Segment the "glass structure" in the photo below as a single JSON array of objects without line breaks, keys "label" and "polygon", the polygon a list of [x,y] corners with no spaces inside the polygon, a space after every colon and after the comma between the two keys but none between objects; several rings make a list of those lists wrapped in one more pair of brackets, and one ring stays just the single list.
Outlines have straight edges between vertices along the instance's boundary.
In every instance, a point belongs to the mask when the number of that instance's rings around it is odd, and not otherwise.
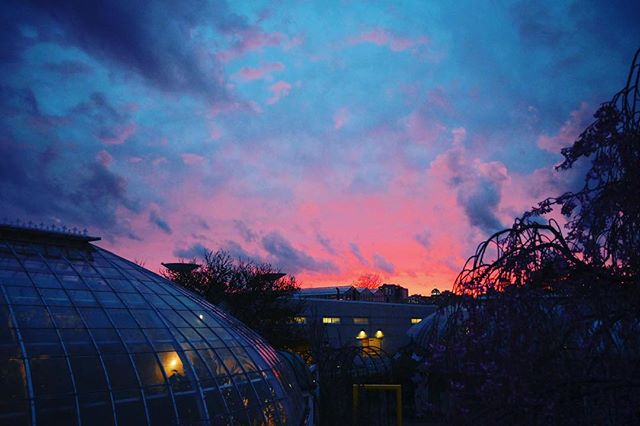
[{"label": "glass structure", "polygon": [[305,422],[303,397],[289,363],[258,336],[222,310],[175,284],[133,263],[90,243],[97,238],[0,225],[0,424],[110,425],[299,424]]}]

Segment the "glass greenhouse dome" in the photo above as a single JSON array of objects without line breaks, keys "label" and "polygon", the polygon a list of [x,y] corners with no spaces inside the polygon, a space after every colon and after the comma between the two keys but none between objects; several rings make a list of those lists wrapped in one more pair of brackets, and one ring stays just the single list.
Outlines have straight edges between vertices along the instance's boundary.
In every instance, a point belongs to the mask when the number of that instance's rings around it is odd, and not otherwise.
[{"label": "glass greenhouse dome", "polygon": [[288,363],[258,336],[226,313],[184,289],[133,263],[91,244],[98,238],[0,225],[0,400],[0,424],[112,425],[221,424],[302,424],[306,418],[302,395]]}]

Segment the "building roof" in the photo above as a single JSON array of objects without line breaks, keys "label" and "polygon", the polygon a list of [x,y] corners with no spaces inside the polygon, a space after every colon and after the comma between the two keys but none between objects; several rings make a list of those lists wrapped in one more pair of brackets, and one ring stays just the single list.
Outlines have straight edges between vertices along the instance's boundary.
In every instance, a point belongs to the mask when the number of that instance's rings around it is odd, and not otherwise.
[{"label": "building roof", "polygon": [[343,294],[348,291],[356,288],[350,285],[343,285],[339,286],[320,287],[310,288],[301,288],[299,294],[299,295],[304,297],[319,296],[333,295],[338,293]]},{"label": "building roof", "polygon": [[282,423],[301,424],[305,412],[302,396],[289,363],[258,336],[231,316],[192,293],[160,276],[91,243],[94,238],[6,226],[0,228],[0,380],[0,424],[93,424],[99,419],[106,424],[259,424]]}]

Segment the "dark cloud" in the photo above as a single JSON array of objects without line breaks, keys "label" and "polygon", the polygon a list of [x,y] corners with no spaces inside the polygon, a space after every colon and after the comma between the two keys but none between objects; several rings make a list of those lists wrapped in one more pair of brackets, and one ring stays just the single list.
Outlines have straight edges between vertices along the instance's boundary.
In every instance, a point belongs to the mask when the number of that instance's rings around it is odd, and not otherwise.
[{"label": "dark cloud", "polygon": [[[49,19],[57,24],[65,42],[80,47],[91,55],[106,59],[120,65],[124,71],[134,71],[156,86],[168,91],[186,91],[204,96],[209,99],[219,100],[226,97],[224,86],[221,82],[222,71],[212,55],[201,55],[202,47],[191,36],[191,31],[198,26],[214,26],[223,32],[243,29],[246,25],[242,19],[230,12],[225,2],[198,0],[179,2],[168,0],[142,4],[125,0],[110,1],[108,5],[98,1],[86,0],[71,0],[63,2],[53,2],[45,0],[31,1],[33,6],[26,21],[38,25],[37,19]],[[20,27],[3,30],[12,45],[20,40]]]},{"label": "dark cloud", "polygon": [[489,179],[481,178],[474,182],[468,182],[458,193],[457,198],[458,204],[462,206],[467,217],[472,225],[482,229],[485,233],[490,234],[504,228],[504,226],[498,218],[496,212],[500,202],[500,185]]},{"label": "dark cloud", "polygon": [[245,242],[249,243],[254,241],[258,238],[258,234],[246,225],[243,221],[239,220],[234,220],[234,226],[244,240]]},{"label": "dark cloud", "polygon": [[377,253],[373,253],[373,262],[375,266],[381,270],[390,274],[394,273],[395,271],[395,266],[381,255]]},{"label": "dark cloud", "polygon": [[319,242],[326,252],[332,255],[336,255],[336,252],[330,239],[324,236],[317,232],[316,237],[317,241]]},{"label": "dark cloud", "polygon": [[468,159],[464,150],[460,148],[455,148],[446,153],[443,158],[445,166],[448,170],[448,183],[456,192],[457,203],[462,207],[471,225],[477,227],[487,234],[491,234],[504,227],[496,215],[500,204],[502,186],[507,177],[507,170],[500,162],[481,163],[476,160]]},{"label": "dark cloud", "polygon": [[303,271],[322,272],[327,273],[334,272],[338,269],[333,262],[317,260],[306,253],[296,248],[278,232],[274,231],[261,238],[262,245],[269,255],[268,259],[270,263],[288,273],[295,273]]},{"label": "dark cloud", "polygon": [[431,235],[429,231],[425,231],[423,232],[415,235],[414,238],[420,245],[426,249],[429,249],[431,246]]},{"label": "dark cloud", "polygon": [[114,234],[133,235],[126,224],[118,220],[116,212],[118,208],[123,207],[132,211],[139,211],[139,206],[130,196],[127,191],[127,180],[97,162],[70,162],[63,164],[67,169],[69,178],[59,176],[56,171],[63,159],[57,147],[53,145],[41,150],[28,144],[16,142],[5,134],[0,136],[0,214],[12,217],[22,217],[37,223],[62,220],[69,226],[107,228]]},{"label": "dark cloud", "polygon": [[181,258],[186,259],[202,258],[208,249],[200,243],[196,243],[186,248],[178,248],[173,251],[174,256]]},{"label": "dark cloud", "polygon": [[170,226],[167,222],[167,221],[160,217],[158,213],[154,210],[152,210],[149,215],[149,221],[160,229],[167,234],[171,235],[172,234],[172,230]]},{"label": "dark cloud", "polygon": [[57,127],[69,121],[69,117],[50,116],[42,113],[37,100],[32,91],[28,89],[17,90],[2,85],[0,89],[0,214],[27,218],[36,222],[62,221],[69,226],[91,227],[109,231],[109,235],[120,235],[136,238],[128,223],[118,217],[117,210],[123,208],[137,213],[140,209],[139,202],[129,193],[127,180],[95,159],[96,150],[72,140],[59,138],[56,132]]},{"label": "dark cloud", "polygon": [[263,263],[263,260],[259,256],[250,254],[249,252],[244,249],[241,245],[234,241],[230,240],[226,240],[220,248],[225,251],[229,253],[233,257],[239,259],[248,260],[252,260],[258,263]]},{"label": "dark cloud", "polygon": [[368,266],[369,262],[366,260],[362,254],[358,245],[352,242],[351,244],[350,242],[350,249],[351,253],[355,256],[359,263],[364,266]]}]

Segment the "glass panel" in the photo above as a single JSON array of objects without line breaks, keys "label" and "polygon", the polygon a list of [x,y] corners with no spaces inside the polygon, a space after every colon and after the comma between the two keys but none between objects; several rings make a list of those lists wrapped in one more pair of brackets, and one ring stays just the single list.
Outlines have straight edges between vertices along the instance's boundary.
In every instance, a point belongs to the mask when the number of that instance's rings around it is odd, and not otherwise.
[{"label": "glass panel", "polygon": [[208,346],[203,338],[195,329],[191,328],[179,328],[179,330],[185,337],[190,344],[195,348],[204,348]]},{"label": "glass panel", "polygon": [[27,398],[25,371],[24,365],[22,359],[6,358],[2,357],[0,360],[0,401],[10,401]]},{"label": "glass panel", "polygon": [[13,306],[14,311],[19,328],[51,328],[53,325],[49,314],[43,306]]},{"label": "glass panel", "polygon": [[88,333],[85,329],[59,329],[62,340],[68,353],[72,355],[96,355],[96,350],[92,342]]},{"label": "glass panel", "polygon": [[108,390],[102,366],[98,357],[72,357],[70,361],[75,380],[76,388],[78,393],[103,392]]},{"label": "glass panel", "polygon": [[74,308],[68,307],[49,307],[50,311],[53,318],[58,328],[83,328],[84,326],[81,319],[79,315]]},{"label": "glass panel", "polygon": [[53,274],[49,273],[30,273],[31,277],[36,286],[42,288],[61,288],[61,285],[58,280]]},{"label": "glass panel", "polygon": [[113,410],[109,393],[100,393],[79,395],[80,416],[84,424],[91,425],[103,425],[105,426],[114,424]]},{"label": "glass panel", "polygon": [[99,277],[87,277],[83,275],[83,278],[88,287],[92,290],[97,291],[111,291],[110,287],[104,279]]},{"label": "glass panel", "polygon": [[14,304],[27,305],[42,305],[42,302],[38,294],[34,288],[30,287],[18,287],[6,286],[5,288],[10,302]]},{"label": "glass panel", "polygon": [[108,281],[112,289],[119,293],[126,292],[133,293],[136,291],[135,290],[128,281],[120,279],[111,279]]},{"label": "glass panel", "polygon": [[212,377],[207,367],[198,355],[197,351],[186,351],[185,355],[194,369],[198,381],[211,381]]},{"label": "glass panel", "polygon": [[63,287],[69,289],[77,289],[79,290],[86,289],[86,285],[81,281],[79,275],[58,275]]},{"label": "glass panel", "polygon": [[208,389],[205,393],[205,399],[210,417],[212,418],[215,416],[225,414],[227,413],[227,409],[221,395],[220,390],[216,387]]},{"label": "glass panel", "polygon": [[41,289],[40,291],[44,300],[46,304],[56,306],[70,306],[71,302],[67,295],[65,291],[61,289]]},{"label": "glass panel", "polygon": [[158,356],[165,372],[168,381],[176,391],[192,390],[191,382],[184,367],[183,361],[177,352],[159,352]]},{"label": "glass panel", "polygon": [[102,306],[115,308],[124,307],[124,305],[121,300],[117,296],[117,295],[111,292],[94,292],[94,296]]},{"label": "glass panel", "polygon": [[93,336],[98,346],[101,353],[122,353],[126,352],[120,338],[114,329],[110,329],[91,329],[91,333]]},{"label": "glass panel", "polygon": [[145,417],[144,407],[138,391],[124,392],[120,391],[113,394],[116,401],[116,415],[119,425],[142,425],[147,424]]},{"label": "glass panel", "polygon": [[31,377],[36,397],[44,395],[61,395],[67,393],[71,394],[73,391],[72,384],[70,380],[70,373],[65,358],[36,357],[30,359]]},{"label": "glass panel", "polygon": [[32,282],[31,281],[25,272],[21,271],[9,270],[0,270],[0,284],[4,285],[23,286],[31,286]]},{"label": "glass panel", "polygon": [[39,398],[35,401],[36,411],[37,425],[68,425],[77,424],[75,399],[71,396],[67,397],[50,398]]},{"label": "glass panel", "polygon": [[151,342],[153,346],[156,351],[173,351],[180,348],[175,342],[174,338],[168,330],[163,328],[150,328],[143,331]]},{"label": "glass panel", "polygon": [[155,311],[146,309],[132,309],[131,313],[135,318],[142,328],[152,328],[163,327],[166,325],[164,323]]},{"label": "glass panel", "polygon": [[152,349],[141,330],[137,329],[121,329],[120,332],[122,339],[130,352],[151,352]]},{"label": "glass panel", "polygon": [[151,420],[151,424],[156,425],[172,425],[175,423],[174,418],[173,405],[170,399],[166,395],[156,396],[153,398],[148,398],[146,402],[149,409]]},{"label": "glass panel", "polygon": [[68,292],[71,299],[75,305],[80,306],[96,306],[97,302],[90,291],[69,290]]},{"label": "glass panel", "polygon": [[103,310],[99,308],[78,308],[84,320],[89,328],[110,328],[112,327],[111,323]]},{"label": "glass panel", "polygon": [[133,318],[127,310],[123,309],[105,309],[111,318],[116,328],[138,328],[138,326],[135,322]]},{"label": "glass panel", "polygon": [[164,384],[164,377],[157,361],[154,355],[146,353],[148,354],[134,354],[135,366],[144,386],[150,386]]},{"label": "glass panel", "polygon": [[54,329],[22,329],[21,333],[26,349],[28,356],[33,356],[42,354],[53,355],[63,355],[64,353],[60,344],[59,337]]},{"label": "glass panel", "polygon": [[205,413],[201,413],[198,407],[198,402],[196,398],[200,398],[192,393],[184,395],[179,395],[175,396],[176,403],[179,417],[181,422],[191,422],[205,419]]},{"label": "glass panel", "polygon": [[172,310],[161,310],[160,313],[163,317],[164,318],[169,321],[176,327],[185,327],[189,325],[184,321],[185,320],[174,311]]},{"label": "glass panel", "polygon": [[138,388],[139,386],[134,370],[128,355],[104,355],[103,360],[107,369],[110,383],[112,389],[129,389]]},{"label": "glass panel", "polygon": [[120,295],[126,305],[131,308],[147,307],[147,303],[145,299],[142,295],[135,293],[128,293]]}]

